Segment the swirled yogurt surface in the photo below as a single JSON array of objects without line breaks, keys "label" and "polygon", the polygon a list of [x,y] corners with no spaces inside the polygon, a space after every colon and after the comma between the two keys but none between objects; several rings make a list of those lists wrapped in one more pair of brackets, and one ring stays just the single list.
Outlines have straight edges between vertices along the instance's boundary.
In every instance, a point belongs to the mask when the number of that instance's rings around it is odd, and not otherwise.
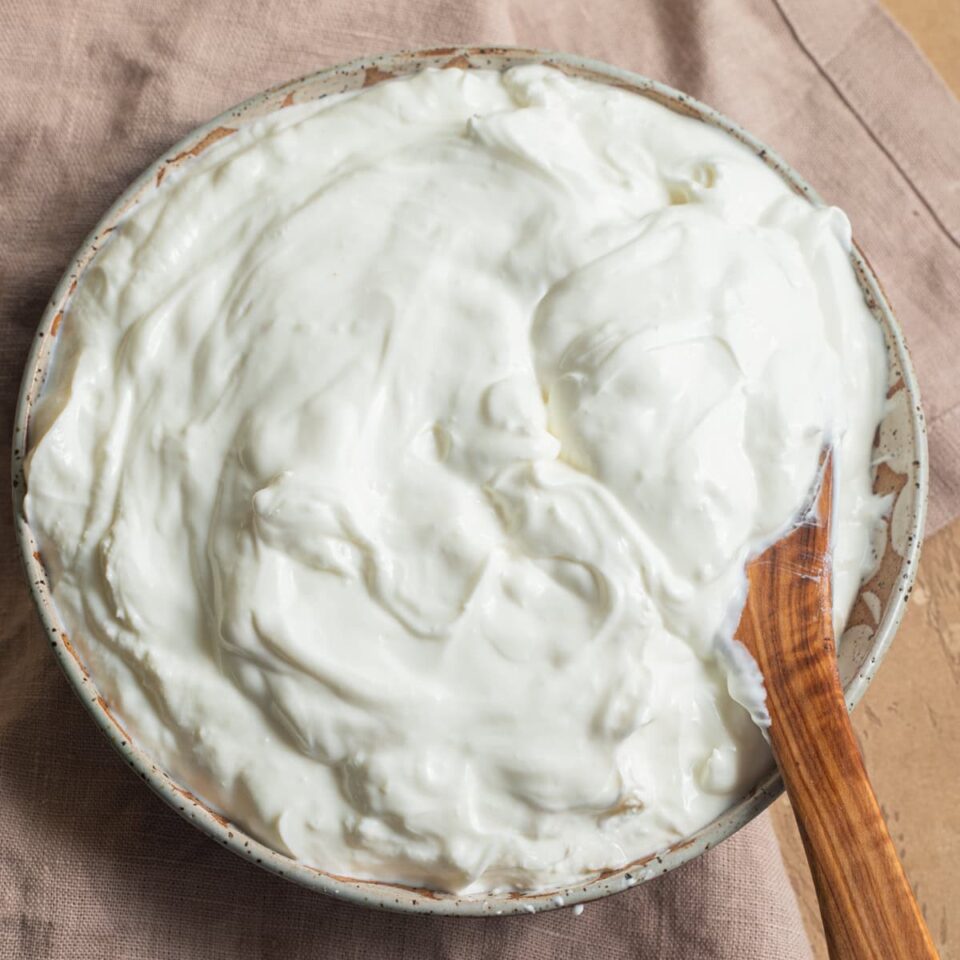
[{"label": "swirled yogurt surface", "polygon": [[731,650],[748,557],[789,526],[806,499],[826,437],[837,447],[836,617],[842,622],[870,556],[870,534],[883,505],[871,493],[871,441],[883,410],[886,368],[882,337],[849,267],[849,225],[839,210],[812,207],[731,136],[638,96],[532,66],[506,71],[432,71],[255,120],[181,167],[123,221],[87,271],[61,326],[54,368],[32,421],[26,505],[63,619],[106,699],[139,743],[179,781],[276,850],[339,874],[462,891],[555,888],[662,848],[709,822],[752,785],[771,761]]}]

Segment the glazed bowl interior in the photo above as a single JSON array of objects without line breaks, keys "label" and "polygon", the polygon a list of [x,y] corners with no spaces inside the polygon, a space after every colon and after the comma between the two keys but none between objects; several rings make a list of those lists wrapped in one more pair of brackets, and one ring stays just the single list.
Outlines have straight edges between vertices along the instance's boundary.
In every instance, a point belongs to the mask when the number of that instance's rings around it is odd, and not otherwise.
[{"label": "glazed bowl interior", "polygon": [[[30,414],[46,377],[62,319],[83,272],[120,219],[158,188],[169,168],[189,165],[207,147],[257,118],[292,105],[366,87],[429,67],[503,69],[523,64],[544,63],[570,74],[635,92],[674,110],[725,130],[750,148],[794,189],[814,203],[820,202],[809,186],[769,149],[713,110],[664,85],[607,65],[568,55],[533,50],[471,47],[438,49],[367,58],[301,78],[254,97],[193,132],[146,171],[110,209],[81,248],[43,316],[25,372],[15,426],[13,476],[15,523],[31,590],[56,656],[77,692],[114,745],[162,798],[220,843],[269,870],[327,894],[381,908],[476,916],[536,911],[595,899],[676,868],[732,834],[764,809],[783,790],[777,770],[771,768],[760,783],[713,822],[664,851],[575,886],[540,893],[460,896],[338,876],[299,863],[260,844],[173,780],[136,746],[113,714],[59,620],[37,544],[23,511],[23,458],[28,447]],[[925,435],[917,388],[901,333],[874,275],[858,251],[850,258],[869,307],[884,331],[889,364],[888,404],[875,441],[875,492],[890,497],[889,518],[876,538],[876,571],[861,587],[839,647],[839,668],[850,709],[861,698],[896,631],[916,569],[925,509],[927,470]]]}]

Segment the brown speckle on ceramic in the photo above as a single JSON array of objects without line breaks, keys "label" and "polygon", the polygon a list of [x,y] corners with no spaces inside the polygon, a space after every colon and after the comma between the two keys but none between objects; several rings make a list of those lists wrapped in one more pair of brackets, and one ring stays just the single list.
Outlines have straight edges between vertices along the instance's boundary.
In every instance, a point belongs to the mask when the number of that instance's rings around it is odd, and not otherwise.
[{"label": "brown speckle on ceramic", "polygon": [[394,74],[383,70],[374,65],[367,69],[364,74],[363,85],[365,88],[379,83],[385,80],[393,78]]},{"label": "brown speckle on ceramic", "polygon": [[223,126],[218,126],[208,132],[198,143],[179,152],[168,161],[169,164],[176,164],[190,157],[196,157],[214,143],[236,133],[236,128]]},{"label": "brown speckle on ceramic", "polygon": [[[166,802],[224,846],[281,876],[332,896],[382,909],[473,916],[531,913],[584,902],[620,891],[675,868],[725,839],[768,806],[783,790],[777,771],[772,768],[759,784],[712,823],[667,849],[574,886],[532,894],[507,894],[466,897],[335,875],[302,864],[262,845],[166,775],[131,740],[109,709],[59,620],[36,541],[23,511],[24,484],[20,433],[27,437],[31,411],[45,379],[60,325],[69,323],[69,301],[98,247],[123,217],[162,184],[168,166],[186,166],[214,143],[234,133],[240,126],[284,107],[358,89],[431,67],[502,69],[535,62],[647,97],[673,110],[724,130],[746,145],[798,193],[818,204],[815,192],[771,150],[712,109],[660,83],[599,62],[551,52],[497,47],[447,47],[373,57],[334,67],[269,90],[232,109],[191,134],[142,174],[110,209],[80,249],[44,314],[24,374],[16,419],[13,464],[15,522],[28,582],[56,657],[89,711],[124,758]],[[878,282],[857,249],[850,259],[868,305],[884,331],[889,363],[888,408],[875,443],[876,490],[890,497],[889,517],[877,540],[875,572],[862,587],[839,649],[839,667],[850,708],[861,698],[890,643],[902,616],[917,568],[927,492],[927,458],[924,422],[916,384],[902,336]]]}]

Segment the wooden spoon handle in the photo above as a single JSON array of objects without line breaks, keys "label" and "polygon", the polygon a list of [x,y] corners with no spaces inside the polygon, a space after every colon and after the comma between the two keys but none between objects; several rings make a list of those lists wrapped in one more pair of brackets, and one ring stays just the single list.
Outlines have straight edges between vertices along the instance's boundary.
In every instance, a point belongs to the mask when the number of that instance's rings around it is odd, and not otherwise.
[{"label": "wooden spoon handle", "polygon": [[[772,717],[771,740],[794,809],[814,880],[831,957],[841,960],[862,960],[935,958],[937,954],[887,829],[863,762],[846,708],[833,656],[815,658],[803,667],[802,682],[786,679],[768,684],[768,704]],[[832,631],[820,641],[832,646]]]},{"label": "wooden spoon handle", "polygon": [[832,497],[832,463],[826,456],[815,513],[748,565],[749,592],[737,634],[755,658],[764,678],[771,724],[768,734],[794,810],[815,883],[830,954],[836,960],[923,960],[938,957],[884,822],[853,732],[838,674],[832,615],[829,538]]}]

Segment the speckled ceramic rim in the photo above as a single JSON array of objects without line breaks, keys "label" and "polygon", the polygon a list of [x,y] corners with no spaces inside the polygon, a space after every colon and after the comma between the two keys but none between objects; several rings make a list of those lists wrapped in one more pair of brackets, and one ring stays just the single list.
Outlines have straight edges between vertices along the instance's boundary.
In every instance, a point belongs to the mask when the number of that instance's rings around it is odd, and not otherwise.
[{"label": "speckled ceramic rim", "polygon": [[[363,58],[304,77],[255,96],[191,133],[149,168],[118,199],[82,245],[44,313],[26,367],[17,410],[13,448],[13,486],[15,522],[24,565],[38,611],[58,661],[83,702],[118,751],[143,780],[171,806],[221,844],[266,869],[328,895],[377,908],[474,917],[539,911],[594,900],[672,870],[721,842],[766,808],[783,791],[780,777],[773,769],[753,790],[712,823],[663,852],[581,884],[544,893],[462,897],[332,875],[299,863],[262,845],[175,783],[132,742],[109,708],[61,626],[35,540],[23,512],[24,479],[22,465],[31,410],[44,381],[58,329],[80,275],[119,220],[158,186],[168,168],[187,164],[202,151],[246,122],[287,106],[370,85],[428,67],[505,68],[536,62],[649,97],[676,111],[725,130],[745,144],[812,203],[820,203],[815,191],[773,152],[718,112],[663,84],[603,63],[561,53],[501,47],[451,47]],[[873,622],[853,659],[840,655],[848,705],[852,708],[863,695],[899,624],[916,570],[927,494],[927,462],[925,430],[916,382],[902,336],[878,282],[858,250],[851,258],[868,303],[885,330],[890,364],[891,398],[901,397],[888,441],[901,463],[909,463],[902,475],[886,468],[877,484],[895,497],[899,534],[890,535],[876,583]],[[879,436],[880,457],[884,455],[884,440]]]}]

